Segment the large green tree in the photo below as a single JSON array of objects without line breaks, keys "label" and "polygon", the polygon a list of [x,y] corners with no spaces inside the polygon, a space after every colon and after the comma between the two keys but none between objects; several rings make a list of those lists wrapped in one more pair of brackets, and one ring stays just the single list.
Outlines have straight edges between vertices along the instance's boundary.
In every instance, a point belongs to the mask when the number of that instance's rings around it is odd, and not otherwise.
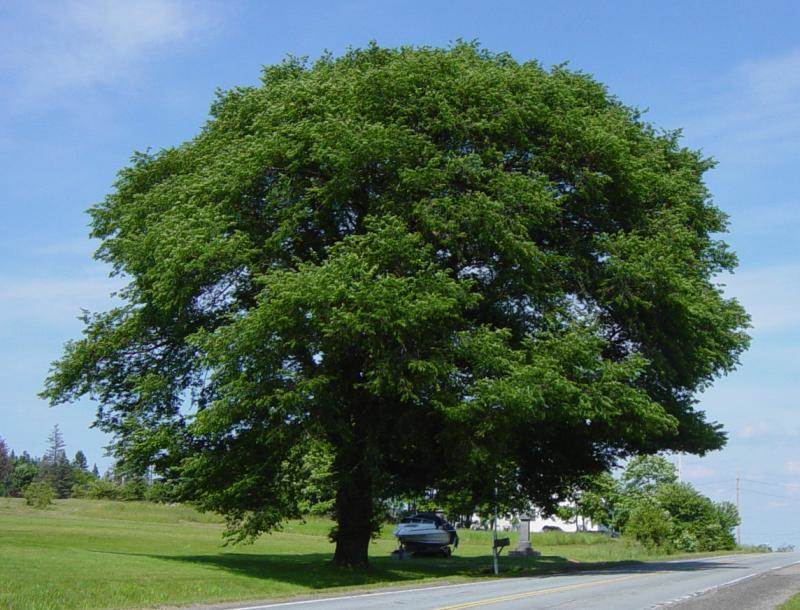
[{"label": "large green tree", "polygon": [[119,308],[85,317],[84,336],[68,344],[47,381],[44,395],[56,404],[88,394],[99,401],[97,426],[116,436],[116,453],[129,468],[153,465],[164,476],[180,480],[184,497],[228,516],[231,534],[244,539],[274,527],[298,508],[306,449],[324,446],[331,451],[330,481],[336,491],[335,563],[365,565],[370,536],[379,522],[383,499],[435,490],[440,499],[465,506],[497,501],[509,508],[535,502],[548,507],[583,474],[602,471],[623,456],[665,449],[700,453],[722,447],[725,433],[695,408],[695,393],[735,366],[746,342],[747,315],[735,301],[724,298],[713,278],[735,266],[735,257],[715,235],[726,229],[725,215],[713,205],[702,178],[713,162],[680,145],[678,132],[659,132],[590,77],[561,67],[548,70],[464,43],[448,49],[371,47],[309,63],[293,59],[264,70],[261,85],[221,92],[200,135],[178,147],[135,156],[105,201],[91,208],[92,235],[103,242],[96,256],[128,281]]}]

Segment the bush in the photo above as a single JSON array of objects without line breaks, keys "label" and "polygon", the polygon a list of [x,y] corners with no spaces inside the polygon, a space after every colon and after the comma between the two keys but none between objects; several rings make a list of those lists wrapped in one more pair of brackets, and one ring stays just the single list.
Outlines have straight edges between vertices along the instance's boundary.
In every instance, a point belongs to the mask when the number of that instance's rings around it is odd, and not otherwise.
[{"label": "bush", "polygon": [[134,478],[127,481],[118,488],[119,499],[126,501],[130,501],[143,500],[145,497],[147,486],[146,482],[142,479],[138,478]]},{"label": "bush", "polygon": [[84,483],[74,483],[71,489],[70,496],[72,498],[80,499],[88,497],[88,491],[89,485]]},{"label": "bush", "polygon": [[627,522],[624,533],[634,538],[648,548],[670,548],[671,540],[673,533],[673,525],[669,513],[652,500],[644,499],[634,507]]},{"label": "bush", "polygon": [[98,479],[89,483],[86,493],[86,497],[93,499],[103,499],[116,500],[120,499],[120,488],[112,482],[104,479]]},{"label": "bush", "polygon": [[670,514],[673,522],[673,545],[676,549],[684,551],[711,551],[735,548],[735,540],[731,530],[740,521],[735,506],[728,502],[716,504],[686,483],[674,483],[660,486],[655,495],[655,502]]},{"label": "bush", "polygon": [[33,463],[19,460],[11,475],[11,483],[9,491],[11,496],[20,496],[29,485],[35,481],[39,474],[39,469],[37,465]]},{"label": "bush", "polygon": [[144,494],[144,499],[149,502],[160,503],[165,504],[179,501],[178,492],[174,484],[160,480],[154,480],[150,485],[146,487]]},{"label": "bush", "polygon": [[36,508],[43,509],[50,505],[55,497],[56,493],[53,487],[49,482],[43,481],[35,481],[27,486],[24,490],[23,494],[27,505]]}]

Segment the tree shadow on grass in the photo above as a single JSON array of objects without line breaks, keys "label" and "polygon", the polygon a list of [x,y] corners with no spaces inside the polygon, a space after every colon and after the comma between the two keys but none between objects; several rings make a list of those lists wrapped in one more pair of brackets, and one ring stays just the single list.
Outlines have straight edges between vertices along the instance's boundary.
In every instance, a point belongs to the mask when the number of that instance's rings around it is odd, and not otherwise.
[{"label": "tree shadow on grass", "polygon": [[[265,554],[245,553],[223,553],[203,555],[171,555],[123,552],[117,551],[109,554],[144,557],[185,564],[215,568],[247,577],[283,582],[314,590],[350,586],[365,586],[375,584],[401,584],[427,579],[437,580],[475,578],[491,574],[492,559],[490,555],[472,557],[454,556],[447,558],[421,557],[399,560],[386,556],[370,556],[370,566],[366,569],[348,569],[335,566],[331,563],[332,553]],[[503,575],[528,575],[558,571],[572,564],[568,559],[556,556],[548,556],[525,559],[502,558]]]},{"label": "tree shadow on grass", "polygon": [[[388,557],[371,557],[369,569],[342,569],[331,564],[331,553],[274,554],[220,553],[208,555],[144,555],[152,558],[220,569],[247,577],[288,583],[310,590],[316,590],[352,586],[366,586],[378,584],[401,585],[422,579],[437,580],[477,578],[491,574],[491,555],[472,557],[454,556],[447,559],[423,557],[399,560]],[[632,561],[598,562],[574,562],[557,555],[526,558],[501,557],[501,576],[508,577],[559,575],[597,571],[620,573],[664,571],[694,571],[724,567],[744,567],[737,564],[698,560],[688,561],[666,561],[649,563]]]},{"label": "tree shadow on grass", "polygon": [[323,589],[359,585],[369,585],[379,583],[400,584],[419,580],[423,578],[444,579],[451,577],[480,576],[480,570],[491,566],[491,557],[438,559],[420,558],[397,560],[386,557],[371,557],[369,569],[350,569],[337,567],[331,563],[332,555],[328,553],[273,554],[222,553],[211,555],[174,556],[161,555],[151,557],[166,560],[218,568],[250,577],[280,581],[312,589]]}]

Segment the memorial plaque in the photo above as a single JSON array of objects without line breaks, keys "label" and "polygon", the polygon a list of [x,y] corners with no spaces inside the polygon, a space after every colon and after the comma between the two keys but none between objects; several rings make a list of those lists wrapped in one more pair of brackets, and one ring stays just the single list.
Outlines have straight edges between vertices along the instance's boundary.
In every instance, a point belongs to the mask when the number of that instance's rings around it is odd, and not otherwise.
[{"label": "memorial plaque", "polygon": [[531,517],[524,514],[520,516],[519,539],[518,544],[515,550],[509,552],[509,556],[529,556],[538,555],[538,552],[533,551],[530,539],[530,525]]}]

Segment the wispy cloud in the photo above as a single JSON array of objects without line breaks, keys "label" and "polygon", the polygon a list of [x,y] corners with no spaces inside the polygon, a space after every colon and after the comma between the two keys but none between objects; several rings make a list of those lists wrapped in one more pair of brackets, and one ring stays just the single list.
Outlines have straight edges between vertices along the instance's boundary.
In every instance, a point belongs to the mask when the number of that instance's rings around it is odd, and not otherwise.
[{"label": "wispy cloud", "polygon": [[739,439],[749,440],[762,438],[774,435],[775,433],[774,429],[762,422],[758,422],[753,424],[748,424],[744,426],[735,433],[735,436]]},{"label": "wispy cloud", "polygon": [[712,143],[711,150],[726,161],[741,160],[751,163],[766,162],[800,149],[800,47],[776,56],[748,60],[738,65],[712,85],[716,90],[698,111],[695,120],[688,125],[686,132],[707,144]]},{"label": "wispy cloud", "polygon": [[762,202],[756,202],[752,209],[740,210],[731,218],[731,233],[738,236],[759,237],[792,234],[800,228],[800,202],[763,204]]},{"label": "wispy cloud", "polygon": [[726,293],[739,299],[751,316],[754,329],[757,333],[783,332],[800,328],[800,309],[797,305],[800,301],[800,264],[785,264],[739,271],[734,275],[721,278],[726,285]]},{"label": "wispy cloud", "polygon": [[0,68],[9,81],[12,106],[50,103],[60,94],[76,89],[101,87],[131,81],[145,62],[156,59],[163,53],[173,50],[207,29],[213,20],[205,3],[182,0],[139,0],[127,2],[116,2],[109,0],[70,0],[66,2],[36,2],[17,6],[0,30]]},{"label": "wispy cloud", "polygon": [[795,447],[800,436],[800,429],[785,417],[783,422],[777,425],[760,422],[746,424],[736,430],[732,436],[732,440],[750,448],[759,447],[776,449],[780,448],[790,450]]},{"label": "wispy cloud", "polygon": [[797,100],[796,96],[800,88],[800,49],[795,49],[783,55],[757,60],[751,60],[742,64],[737,71],[741,76],[748,90],[754,98],[760,100],[763,106],[780,106],[787,103],[796,104]]},{"label": "wispy cloud", "polygon": [[793,461],[791,460],[786,462],[784,466],[786,471],[791,474],[800,475],[800,461]]},{"label": "wispy cloud", "polygon": [[701,465],[688,465],[683,467],[681,475],[689,479],[701,481],[710,478],[715,475],[717,471],[715,469]]},{"label": "wispy cloud", "polygon": [[100,242],[84,238],[74,238],[76,239],[55,241],[47,244],[34,245],[31,249],[31,253],[38,256],[49,256],[58,255],[79,256],[86,260],[88,260],[98,248]]},{"label": "wispy cloud", "polygon": [[39,324],[62,327],[66,324],[72,324],[83,308],[95,311],[107,309],[113,302],[111,294],[121,287],[121,282],[109,278],[99,273],[90,273],[75,278],[54,277],[32,278],[5,278],[0,288],[0,329],[13,332],[23,324]]}]

